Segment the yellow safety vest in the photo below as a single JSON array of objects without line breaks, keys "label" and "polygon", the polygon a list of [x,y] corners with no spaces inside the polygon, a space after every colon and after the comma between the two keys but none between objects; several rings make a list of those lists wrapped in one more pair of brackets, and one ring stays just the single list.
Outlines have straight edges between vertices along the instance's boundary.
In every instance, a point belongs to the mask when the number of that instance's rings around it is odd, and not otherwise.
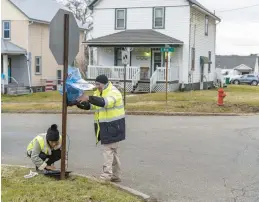
[{"label": "yellow safety vest", "polygon": [[94,96],[103,97],[105,101],[105,105],[104,107],[100,107],[92,105],[91,106],[91,110],[95,110],[94,120],[97,125],[96,136],[96,145],[98,142],[99,135],[100,129],[100,127],[99,123],[104,122],[109,122],[113,121],[118,120],[125,117],[125,113],[123,101],[121,93],[117,88],[113,86],[111,82],[110,81],[107,87],[107,88],[102,91],[102,96],[99,90],[94,91]]},{"label": "yellow safety vest", "polygon": [[[42,152],[48,155],[49,153],[50,155],[50,149],[47,143],[46,136],[46,134],[42,134],[37,136],[29,143],[29,145],[27,147],[27,152],[31,151],[33,148],[36,140],[37,142],[38,140],[39,146],[40,144],[41,152]],[[59,141],[61,144],[62,140],[62,136],[60,134],[60,138]]]}]

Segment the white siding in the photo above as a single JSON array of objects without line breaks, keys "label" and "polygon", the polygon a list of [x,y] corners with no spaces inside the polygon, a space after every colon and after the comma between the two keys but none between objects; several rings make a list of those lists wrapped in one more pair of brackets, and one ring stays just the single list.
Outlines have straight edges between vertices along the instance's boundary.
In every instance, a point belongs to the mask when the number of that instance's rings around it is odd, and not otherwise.
[{"label": "white siding", "polygon": [[100,0],[99,3],[96,4],[95,9],[114,8],[118,8],[143,7],[147,7],[164,6],[175,6],[186,5],[189,3],[185,0],[122,0]]},{"label": "white siding", "polygon": [[98,60],[97,65],[104,66],[114,66],[114,48],[99,48],[97,49],[98,51]]},{"label": "white siding", "polygon": [[[158,29],[156,30],[178,39],[184,41],[189,38],[189,28],[190,10],[189,6],[182,6],[178,7],[166,7],[165,12],[165,29]],[[115,9],[96,9],[93,13],[93,29],[91,32],[92,37],[95,38],[118,32],[124,30],[115,30]],[[126,16],[127,24],[126,22],[127,29],[152,29],[153,11],[153,7],[148,7],[144,8],[127,8],[127,18]],[[105,2],[105,0],[102,1]]]},{"label": "white siding", "polygon": [[179,74],[181,73],[182,74],[183,71],[180,71],[182,66],[182,58],[183,48],[182,47],[176,48],[174,53],[171,53],[170,58],[170,68],[173,70],[171,71],[173,80],[179,80],[180,76],[183,76],[182,75]]},{"label": "white siding", "polygon": [[[195,72],[194,70],[193,75],[192,82],[195,83],[200,82],[200,56],[204,56],[208,57],[208,52],[211,51],[212,62],[211,67],[211,72],[209,75],[208,70],[208,65],[205,65],[204,69],[204,73],[206,77],[207,78],[203,81],[209,80],[207,81],[213,81],[215,72],[215,49],[216,29],[215,20],[210,17],[209,18],[209,27],[208,36],[205,36],[205,14],[204,14],[200,12],[195,9],[191,8],[191,47],[195,47],[196,51],[195,64]],[[190,61],[189,70],[191,69],[191,63]],[[196,31],[194,31],[195,29],[195,24],[196,26]],[[190,55],[190,60],[191,58],[191,53]]]},{"label": "white siding", "polygon": [[150,67],[151,63],[151,51],[152,50],[148,49],[144,51],[142,50],[133,50],[131,53],[131,65],[134,66],[146,67]]},{"label": "white siding", "polygon": [[[189,6],[185,0],[174,0],[166,1],[168,0],[161,1],[155,0],[149,1],[148,5],[146,1],[138,1],[138,4],[134,1],[123,1],[123,6],[116,5],[116,1],[103,0],[95,7],[93,15],[94,25],[91,35],[94,39],[95,38],[115,33],[123,30],[115,30],[115,9],[103,9],[107,7],[108,8],[127,7],[127,29],[152,29],[153,11],[153,6],[162,6],[164,1],[165,5],[171,5],[166,7],[165,12],[165,29],[155,29],[157,31],[182,41],[184,42],[181,55],[183,62],[181,63],[179,75],[180,75],[180,82],[184,81],[185,83],[188,82],[189,42],[189,32],[190,10]],[[135,7],[141,7],[143,2],[147,5],[150,7],[136,8],[128,8],[131,6],[126,3],[134,2]],[[100,64],[107,60],[102,58],[103,54],[98,52],[98,59],[102,61],[97,62]],[[134,58],[134,52],[133,54],[132,65],[138,65],[134,62],[138,62]],[[141,65],[146,65],[147,61],[139,61]],[[113,58],[108,62],[112,61],[113,63]]]},{"label": "white siding", "polygon": [[167,7],[165,13],[166,17],[165,22],[165,29],[159,29],[155,30],[158,31],[162,33],[182,41],[184,44],[182,48],[182,63],[179,74],[180,75],[179,82],[182,82],[187,83],[188,81],[188,76],[189,44],[189,32],[190,12],[190,8],[189,6],[186,6],[182,7]]},{"label": "white siding", "polygon": [[93,14],[93,28],[91,32],[91,36],[94,38],[96,38],[117,32],[119,31],[115,30],[115,10],[113,9],[105,9],[103,10],[95,10]]},{"label": "white siding", "polygon": [[127,29],[152,29],[152,20],[153,12],[152,8],[135,8],[133,9],[128,9],[127,12],[127,20],[128,24],[127,25]]}]

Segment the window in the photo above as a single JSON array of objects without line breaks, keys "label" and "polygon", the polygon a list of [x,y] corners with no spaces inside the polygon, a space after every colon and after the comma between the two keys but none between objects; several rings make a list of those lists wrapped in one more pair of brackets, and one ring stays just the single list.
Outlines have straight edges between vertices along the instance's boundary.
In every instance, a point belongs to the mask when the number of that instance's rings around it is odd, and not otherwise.
[{"label": "window", "polygon": [[209,51],[208,54],[209,59],[208,68],[208,73],[211,73],[211,51]]},{"label": "window", "polygon": [[195,69],[195,48],[192,48],[191,61],[191,70],[194,71]]},{"label": "window", "polygon": [[205,35],[208,36],[209,26],[209,17],[207,16],[205,16]]},{"label": "window", "polygon": [[156,7],[158,8],[153,8],[153,28],[156,29],[164,29],[165,27],[165,8],[163,7]]},{"label": "window", "polygon": [[35,74],[41,74],[41,68],[42,60],[41,56],[36,56],[35,59]]},{"label": "window", "polygon": [[126,29],[126,9],[116,9],[115,12],[115,29]]},{"label": "window", "polygon": [[248,78],[254,78],[256,76],[252,75],[247,75]]},{"label": "window", "polygon": [[61,84],[62,76],[62,70],[57,70],[57,84],[60,85]]},{"label": "window", "polygon": [[11,30],[11,25],[10,21],[3,21],[3,25],[2,23],[3,29],[3,38],[6,39],[10,39],[11,38],[10,34]]},{"label": "window", "polygon": [[120,48],[116,48],[115,51],[115,62],[114,60],[115,66],[123,66],[122,61],[122,53]]}]

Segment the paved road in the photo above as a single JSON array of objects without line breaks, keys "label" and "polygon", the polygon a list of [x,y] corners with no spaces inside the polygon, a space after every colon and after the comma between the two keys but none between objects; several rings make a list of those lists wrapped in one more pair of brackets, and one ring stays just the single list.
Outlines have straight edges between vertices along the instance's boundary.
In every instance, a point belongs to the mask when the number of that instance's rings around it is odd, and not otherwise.
[{"label": "paved road", "polygon": [[[164,202],[176,201],[212,202],[224,201],[228,202],[259,201],[259,116],[243,117],[158,117],[128,116],[127,121],[127,140],[121,144],[120,154],[123,165],[123,184],[157,197]],[[31,165],[30,161],[25,157],[25,148],[28,142],[38,133],[44,132],[51,123],[61,123],[61,115],[42,115],[2,114],[2,163]],[[68,130],[71,140],[69,156],[69,167],[74,171],[90,175],[99,175],[101,169],[102,159],[100,146],[96,147],[93,132],[92,115],[69,115]]]}]

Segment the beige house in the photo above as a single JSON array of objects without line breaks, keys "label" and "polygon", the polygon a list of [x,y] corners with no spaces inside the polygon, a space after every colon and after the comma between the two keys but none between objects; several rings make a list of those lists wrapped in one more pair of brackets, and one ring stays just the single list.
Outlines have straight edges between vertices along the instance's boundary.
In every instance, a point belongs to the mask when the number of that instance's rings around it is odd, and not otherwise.
[{"label": "beige house", "polygon": [[[49,23],[59,9],[64,7],[55,1],[53,0],[1,0],[2,35],[1,42],[1,53],[2,81],[5,83],[6,89],[14,85],[23,86],[34,91],[44,91],[46,82],[48,80],[52,80],[57,84],[58,80],[62,79],[62,71],[63,67],[57,64],[49,48]],[[81,43],[84,39],[86,28],[78,23],[80,29],[80,49],[76,59],[79,61],[83,59],[84,55],[84,48]]]}]

